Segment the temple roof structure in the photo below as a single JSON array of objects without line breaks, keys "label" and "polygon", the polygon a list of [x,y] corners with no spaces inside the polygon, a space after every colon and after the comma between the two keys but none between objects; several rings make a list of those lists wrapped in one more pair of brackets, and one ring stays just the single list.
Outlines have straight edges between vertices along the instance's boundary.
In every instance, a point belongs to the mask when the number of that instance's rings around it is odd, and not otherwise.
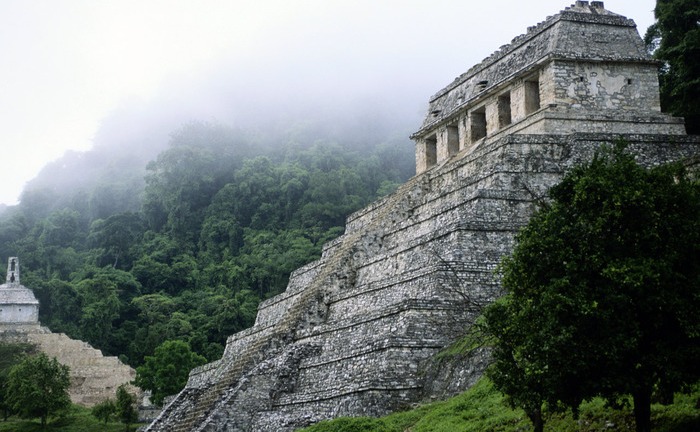
[{"label": "temple roof structure", "polygon": [[537,24],[458,77],[430,98],[427,114],[420,128],[411,137],[416,143],[416,174],[421,173],[448,160],[457,153],[464,154],[484,142],[515,134],[564,135],[575,133],[656,134],[685,135],[683,119],[661,113],[658,77],[659,63],[650,56],[633,20],[607,10],[602,1],[577,1],[572,5]]},{"label": "temple roof structure", "polygon": [[607,10],[602,1],[575,1],[577,2],[534,26],[529,27],[527,33],[517,36],[508,44],[504,45],[481,62],[472,67],[430,98],[430,109],[421,129],[428,128],[493,89],[519,75],[535,69],[541,64],[554,58],[603,61],[657,63],[650,56],[637,32],[636,25],[633,20]]}]

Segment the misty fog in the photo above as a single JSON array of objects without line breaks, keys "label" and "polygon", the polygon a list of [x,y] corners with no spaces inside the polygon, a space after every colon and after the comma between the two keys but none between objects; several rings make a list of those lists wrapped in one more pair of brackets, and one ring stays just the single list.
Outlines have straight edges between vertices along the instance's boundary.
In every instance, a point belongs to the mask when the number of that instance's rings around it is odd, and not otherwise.
[{"label": "misty fog", "polygon": [[[329,2],[313,0],[290,2],[267,0],[252,4],[224,1],[193,2],[123,1],[114,4],[92,5],[70,2],[59,5],[28,2],[2,6],[0,39],[12,41],[3,48],[9,67],[3,76],[8,89],[0,106],[6,124],[0,127],[0,137],[9,145],[13,145],[23,164],[14,164],[2,175],[11,190],[18,174],[61,150],[93,148],[133,158],[133,164],[144,164],[167,146],[169,135],[188,122],[203,121],[270,134],[293,127],[315,127],[312,139],[348,139],[384,141],[386,134],[405,137],[406,151],[412,151],[407,136],[419,126],[429,97],[476,63],[536,23],[571,3],[549,0],[524,8],[511,0],[486,2],[422,1],[377,1]],[[636,19],[642,32],[650,22],[653,1],[608,1],[607,8]],[[89,144],[82,142],[91,127],[95,131]],[[54,172],[64,164],[60,159],[52,164]],[[29,187],[43,182],[36,178]]]},{"label": "misty fog", "polygon": [[436,90],[433,80],[415,79],[419,67],[398,71],[395,65],[384,65],[379,61],[373,65],[359,63],[360,53],[354,53],[355,58],[333,47],[307,40],[308,51],[282,46],[275,47],[280,55],[264,56],[260,53],[222,60],[208,70],[175,78],[162,85],[156,96],[149,100],[131,99],[124,102],[103,119],[93,139],[93,149],[86,152],[71,152],[45,167],[40,174],[27,185],[27,190],[48,187],[55,190],[78,189],[89,183],[92,172],[100,173],[106,165],[128,164],[143,167],[167,147],[170,136],[184,125],[193,122],[203,122],[238,129],[260,136],[263,141],[285,145],[292,130],[310,144],[316,141],[339,142],[343,145],[371,146],[390,140],[400,143],[400,151],[413,154],[413,143],[407,138],[421,123],[429,95]]}]

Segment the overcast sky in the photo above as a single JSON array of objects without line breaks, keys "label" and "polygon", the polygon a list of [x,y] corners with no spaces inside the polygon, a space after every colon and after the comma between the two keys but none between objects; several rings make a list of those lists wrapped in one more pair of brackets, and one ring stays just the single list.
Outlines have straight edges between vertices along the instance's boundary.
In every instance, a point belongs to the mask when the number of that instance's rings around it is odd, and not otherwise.
[{"label": "overcast sky", "polygon": [[[398,93],[412,89],[425,93],[422,102],[457,76],[530,27],[574,2],[563,0],[214,0],[0,0],[0,142],[4,159],[0,173],[0,203],[15,204],[25,183],[33,178],[45,164],[62,156],[68,150],[84,151],[91,149],[101,121],[116,110],[156,100],[167,100],[166,94],[181,93],[177,103],[188,106],[188,93],[194,98],[186,113],[196,119],[227,121],[216,117],[217,100],[203,89],[208,82],[232,80],[273,102],[275,91],[296,86],[297,93],[282,93],[302,98],[306,91],[322,92],[343,86],[350,92],[369,93],[382,87]],[[654,0],[607,0],[605,8],[635,20],[641,35],[653,21]]]}]

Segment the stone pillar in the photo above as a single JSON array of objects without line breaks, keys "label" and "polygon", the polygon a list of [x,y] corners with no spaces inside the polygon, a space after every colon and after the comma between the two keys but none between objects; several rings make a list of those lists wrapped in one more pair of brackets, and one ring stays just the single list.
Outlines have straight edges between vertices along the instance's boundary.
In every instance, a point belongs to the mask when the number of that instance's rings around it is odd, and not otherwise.
[{"label": "stone pillar", "polygon": [[436,164],[437,162],[437,136],[433,136],[428,138],[418,138],[416,141],[416,174],[420,174]]},{"label": "stone pillar", "polygon": [[520,81],[517,85],[512,88],[511,93],[511,104],[512,108],[511,113],[513,122],[517,122],[527,116],[526,101],[526,84],[524,81]]},{"label": "stone pillar", "polygon": [[539,79],[540,95],[540,106],[548,106],[556,104],[558,103],[555,90],[556,89],[555,80],[555,75],[554,62],[547,65],[540,73]]},{"label": "stone pillar", "polygon": [[8,260],[8,266],[6,280],[6,284],[20,285],[20,280],[19,261],[17,257],[9,257]]},{"label": "stone pillar", "polygon": [[437,138],[436,158],[436,162],[441,162],[445,160],[449,157],[448,144],[447,129],[444,125],[439,127],[436,134]]},{"label": "stone pillar", "polygon": [[456,123],[440,127],[437,133],[437,149],[436,162],[440,163],[448,159],[450,156],[459,152],[459,135],[458,126]]},{"label": "stone pillar", "polygon": [[495,133],[499,130],[499,118],[498,101],[495,97],[487,103],[485,107],[486,129],[487,135],[491,135]]},{"label": "stone pillar", "polygon": [[468,121],[468,117],[465,111],[460,117],[458,121],[458,130],[459,150],[461,151],[470,146]]}]

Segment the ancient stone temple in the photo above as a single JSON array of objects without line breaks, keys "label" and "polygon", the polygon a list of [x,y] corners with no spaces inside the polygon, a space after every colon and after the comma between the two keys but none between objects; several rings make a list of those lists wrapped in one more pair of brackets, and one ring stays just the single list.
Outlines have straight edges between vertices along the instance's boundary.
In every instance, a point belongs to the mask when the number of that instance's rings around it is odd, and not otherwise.
[{"label": "ancient stone temple", "polygon": [[[39,318],[39,302],[35,297],[32,290],[20,284],[20,273],[19,258],[9,257],[6,282],[0,286],[0,343],[26,343],[36,346],[37,350],[57,359],[60,363],[69,366],[71,382],[68,392],[72,402],[88,407],[108,399],[115,399],[117,386],[131,382],[135,377],[135,371],[115,357],[108,357],[85,342],[72,339],[63,334],[53,333],[47,328],[40,325]],[[140,393],[133,389],[134,393]]]},{"label": "ancient stone temple", "polygon": [[659,63],[649,58],[633,21],[605,9],[602,1],[577,1],[574,5],[529,30],[462,75],[430,99],[429,113],[421,129],[412,136],[416,143],[417,173],[422,172],[444,161],[457,152],[470,149],[486,140],[514,134],[570,134],[576,132],[597,132],[627,134],[662,134],[685,135],[683,120],[660,113],[658,74]]},{"label": "ancient stone temple", "polygon": [[700,138],[685,135],[683,121],[660,113],[656,63],[648,56],[633,21],[606,10],[602,2],[579,1],[517,37],[432,97],[424,123],[412,137],[416,142],[417,175],[391,195],[348,217],[344,235],[326,245],[320,259],[293,272],[285,292],[260,304],[254,327],[229,337],[223,358],[192,371],[187,386],[149,427],[148,431],[289,431],[325,419],[341,416],[382,415],[420,401],[447,396],[466,389],[481,374],[487,353],[479,352],[461,364],[440,369],[431,359],[466,331],[479,309],[473,306],[493,300],[501,293],[494,269],[502,257],[512,250],[515,234],[530,218],[539,199],[571,168],[590,159],[601,146],[624,138],[640,164],[651,165],[699,157]]},{"label": "ancient stone temple", "polygon": [[39,303],[31,290],[20,284],[20,276],[19,261],[17,257],[9,257],[8,264],[6,282],[0,286],[0,326],[4,325],[19,326],[39,326]]}]

